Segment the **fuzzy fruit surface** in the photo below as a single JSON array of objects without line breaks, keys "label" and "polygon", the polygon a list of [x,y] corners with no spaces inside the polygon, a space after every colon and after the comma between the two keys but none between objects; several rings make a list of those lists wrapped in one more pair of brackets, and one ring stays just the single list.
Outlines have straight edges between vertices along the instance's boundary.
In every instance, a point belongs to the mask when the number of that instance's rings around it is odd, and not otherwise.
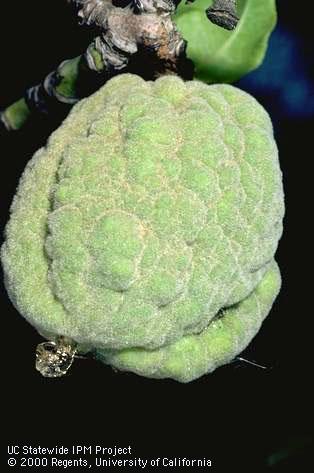
[{"label": "fuzzy fruit surface", "polygon": [[13,303],[23,316],[44,336],[53,340],[57,335],[69,336],[84,350],[92,350],[99,359],[117,368],[156,378],[172,378],[182,382],[188,382],[230,361],[245,348],[258,331],[279,290],[280,278],[274,256],[281,233],[284,208],[281,172],[270,117],[254,98],[230,85],[209,85],[196,81],[184,82],[177,77],[167,76],[149,83],[134,75],[125,74],[114,78],[95,94],[77,104],[64,122],[51,136],[46,146],[36,153],[25,169],[12,205],[2,255],[7,290]]}]

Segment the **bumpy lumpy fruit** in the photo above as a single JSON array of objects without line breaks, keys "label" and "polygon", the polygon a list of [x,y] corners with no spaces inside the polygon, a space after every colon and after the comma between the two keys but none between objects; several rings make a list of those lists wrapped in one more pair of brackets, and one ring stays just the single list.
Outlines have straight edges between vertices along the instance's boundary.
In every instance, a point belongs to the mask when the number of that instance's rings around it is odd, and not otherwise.
[{"label": "bumpy lumpy fruit", "polygon": [[280,279],[274,256],[282,230],[283,196],[281,175],[271,122],[265,110],[249,94],[229,85],[206,85],[197,81],[185,82],[171,75],[149,83],[134,75],[125,74],[111,80],[95,94],[77,104],[59,129],[52,134],[45,148],[39,150],[26,167],[13,202],[2,253],[7,290],[12,301],[20,312],[42,334],[51,340],[61,335],[73,339],[81,350],[92,350],[98,358],[117,368],[156,378],[170,377],[186,383],[230,361],[248,345],[268,313],[279,290]]}]

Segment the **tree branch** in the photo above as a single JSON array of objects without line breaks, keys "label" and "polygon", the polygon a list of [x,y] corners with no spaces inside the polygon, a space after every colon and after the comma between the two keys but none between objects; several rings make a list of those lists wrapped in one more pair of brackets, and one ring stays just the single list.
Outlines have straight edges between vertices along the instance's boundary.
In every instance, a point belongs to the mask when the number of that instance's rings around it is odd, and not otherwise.
[{"label": "tree branch", "polygon": [[98,28],[100,34],[90,45],[84,54],[76,58],[65,61],[40,84],[27,90],[24,97],[6,109],[0,115],[2,127],[9,131],[19,129],[36,114],[48,114],[53,112],[59,104],[72,105],[82,98],[95,91],[102,84],[115,75],[128,71],[128,67],[135,56],[143,53],[154,59],[154,66],[150,70],[152,80],[162,74],[176,73],[187,79],[191,79],[193,75],[193,68],[185,53],[186,43],[178,31],[171,17],[176,7],[171,0],[136,0],[124,8],[117,7],[108,0],[70,0],[70,2],[76,4],[82,23]]},{"label": "tree branch", "polygon": [[[94,27],[98,35],[81,56],[65,61],[40,84],[27,90],[25,96],[0,113],[0,132],[16,130],[20,129],[36,115],[47,115],[55,112],[59,108],[70,107],[82,98],[91,94],[113,76],[123,72],[134,72],[148,79],[154,79],[163,74],[177,74],[186,79],[193,79],[193,64],[186,56],[186,42],[179,33],[171,17],[181,0],[66,0],[75,6],[82,24]],[[236,0],[215,0],[212,6],[206,10],[206,15],[213,23],[230,30],[236,27],[238,20],[236,12]],[[146,64],[146,72],[142,69]]]}]

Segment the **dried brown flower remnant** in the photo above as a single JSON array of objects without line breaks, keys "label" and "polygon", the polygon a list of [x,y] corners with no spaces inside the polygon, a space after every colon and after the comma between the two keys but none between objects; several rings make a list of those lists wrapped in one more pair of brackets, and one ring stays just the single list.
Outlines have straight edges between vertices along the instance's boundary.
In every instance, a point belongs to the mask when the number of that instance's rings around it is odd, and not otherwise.
[{"label": "dried brown flower remnant", "polygon": [[206,10],[206,14],[209,20],[213,23],[228,30],[232,30],[235,29],[238,23],[239,19],[237,15],[236,6],[236,0],[215,0],[213,6]]}]

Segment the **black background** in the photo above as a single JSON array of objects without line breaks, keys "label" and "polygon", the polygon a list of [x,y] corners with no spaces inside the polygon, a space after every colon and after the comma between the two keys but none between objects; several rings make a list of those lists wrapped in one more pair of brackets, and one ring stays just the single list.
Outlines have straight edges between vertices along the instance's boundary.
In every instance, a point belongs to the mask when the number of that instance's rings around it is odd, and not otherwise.
[{"label": "black background", "polygon": [[[313,241],[310,237],[313,216],[312,197],[312,164],[314,123],[305,107],[304,114],[285,111],[284,105],[276,100],[277,92],[269,88],[257,89],[256,96],[272,114],[284,178],[287,210],[284,233],[277,255],[283,278],[283,287],[270,315],[257,336],[242,356],[265,365],[267,369],[256,368],[244,363],[234,363],[187,385],[183,385],[170,380],[155,381],[128,374],[120,374],[93,360],[77,360],[68,376],[57,380],[44,379],[34,370],[34,348],[41,340],[34,330],[13,308],[1,286],[1,352],[2,410],[6,420],[1,425],[5,436],[1,450],[6,451],[6,444],[58,445],[98,443],[105,446],[131,444],[135,455],[145,457],[171,456],[211,458],[214,464],[213,471],[232,471],[249,467],[255,471],[310,471],[312,440],[313,365],[311,358],[313,347],[313,333],[309,327],[312,318],[313,276],[310,260]],[[84,50],[90,39],[90,33],[81,28],[64,0],[30,0],[21,2],[1,2],[0,12],[1,64],[0,109],[20,97],[26,88],[35,84],[64,59],[76,56]],[[7,220],[9,207],[20,175],[35,150],[44,143],[55,123],[41,122],[21,132],[2,138],[0,143],[1,163],[1,230]],[[307,80],[313,80],[313,30],[309,13],[298,2],[278,1],[280,27],[297,39],[301,49],[297,50],[296,65],[301,55]],[[272,468],[266,466],[268,455],[288,448],[286,457]],[[239,84],[245,89],[245,81]]]}]

